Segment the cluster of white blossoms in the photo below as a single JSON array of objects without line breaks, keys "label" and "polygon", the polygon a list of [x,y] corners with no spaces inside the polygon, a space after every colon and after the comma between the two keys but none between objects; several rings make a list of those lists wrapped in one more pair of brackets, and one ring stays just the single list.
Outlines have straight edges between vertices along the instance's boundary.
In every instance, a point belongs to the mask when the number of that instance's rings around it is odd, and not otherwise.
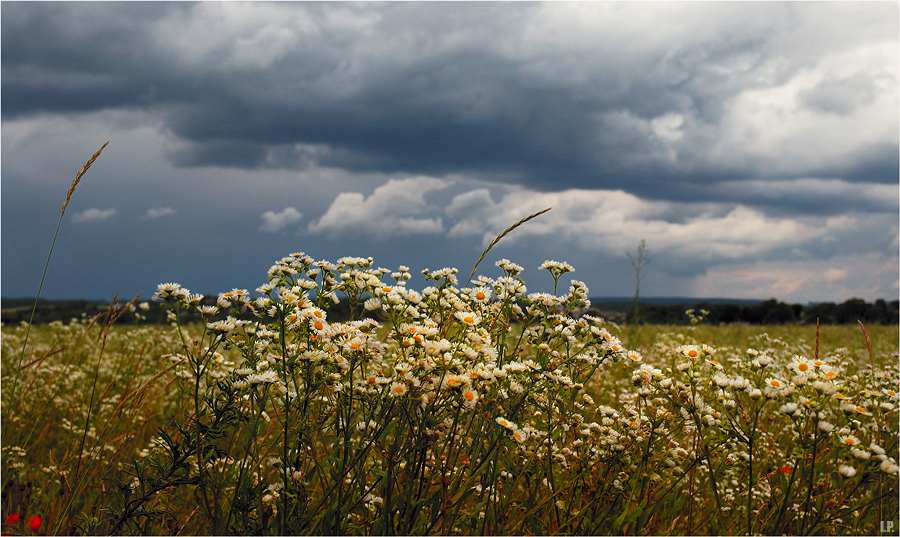
[{"label": "cluster of white blossoms", "polygon": [[[560,277],[575,270],[567,263],[546,260],[540,267],[553,277],[554,293],[527,293],[521,266],[504,259],[495,264],[505,273],[496,279],[480,276],[460,288],[457,269],[422,270],[427,286],[420,290],[409,289],[409,267],[394,271],[374,266],[372,258],[345,257],[332,264],[296,252],[273,265],[255,300],[238,288],[218,296],[216,311],[204,308],[179,284],[161,284],[155,298],[175,307],[193,308],[203,315],[207,332],[241,353],[242,361],[229,372],[229,387],[248,404],[264,405],[267,417],[296,415],[298,423],[315,423],[335,445],[335,437],[358,447],[382,441],[386,434],[409,435],[461,451],[453,461],[500,447],[538,465],[548,488],[553,489],[555,466],[567,472],[580,467],[612,478],[607,493],[629,495],[639,487],[669,479],[680,487],[694,486],[681,478],[688,470],[698,472],[727,498],[749,497],[753,502],[771,492],[769,484],[759,482],[759,468],[817,464],[825,443],[836,458],[833,468],[842,479],[859,479],[874,472],[895,476],[898,464],[878,444],[884,442],[879,429],[870,425],[897,410],[892,376],[880,391],[859,389],[860,381],[847,379],[839,360],[793,352],[786,357],[777,345],[757,350],[718,349],[682,336],[651,349],[629,350],[615,334],[615,327],[596,316],[580,314],[590,306],[586,284],[572,279],[566,294],[555,294]],[[761,438],[776,421],[793,438],[801,457],[784,448],[764,450]],[[401,461],[431,472],[467,472],[436,449],[418,462]],[[373,480],[363,504],[374,511],[383,501]],[[350,308],[349,319],[328,309],[342,299]],[[754,490],[746,491],[747,471],[754,475]],[[519,474],[516,468],[505,468],[506,481]],[[269,488],[268,501],[274,502],[280,490]],[[476,485],[491,490],[496,494],[495,483]],[[285,418],[284,428],[300,427]],[[293,469],[305,476],[311,468]],[[281,476],[278,486],[292,481]]]}]

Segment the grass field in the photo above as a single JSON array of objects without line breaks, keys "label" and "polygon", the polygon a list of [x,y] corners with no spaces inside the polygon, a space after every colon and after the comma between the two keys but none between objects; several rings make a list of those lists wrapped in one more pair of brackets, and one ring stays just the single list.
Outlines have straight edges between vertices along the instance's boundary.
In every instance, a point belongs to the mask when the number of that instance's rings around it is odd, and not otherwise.
[{"label": "grass field", "polygon": [[[887,527],[898,528],[898,327],[722,326],[618,326],[593,317],[572,318],[570,312],[585,305],[586,289],[576,281],[560,295],[529,294],[514,262],[500,261],[505,277],[460,284],[453,270],[431,271],[427,290],[407,289],[405,268],[392,273],[373,268],[369,259],[347,258],[326,264],[296,253],[276,263],[255,298],[240,288],[220,295],[217,307],[200,306],[198,296],[175,284],[160,285],[156,301],[174,313],[191,308],[205,317],[206,325],[112,326],[116,309],[95,318],[33,327],[23,355],[24,325],[2,327],[2,410],[3,534],[173,534],[879,534]],[[356,307],[353,321],[329,321],[327,306],[333,296],[348,297]],[[549,262],[543,267],[557,283],[568,266]],[[369,319],[376,310],[387,319],[379,323]]]}]

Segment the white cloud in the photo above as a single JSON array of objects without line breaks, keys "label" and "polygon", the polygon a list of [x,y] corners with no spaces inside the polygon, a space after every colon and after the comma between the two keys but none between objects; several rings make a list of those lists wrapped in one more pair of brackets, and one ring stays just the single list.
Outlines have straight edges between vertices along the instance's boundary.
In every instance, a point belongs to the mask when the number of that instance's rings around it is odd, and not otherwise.
[{"label": "white cloud", "polygon": [[[786,301],[829,300],[841,302],[853,296],[873,300],[895,292],[898,286],[896,213],[859,212],[837,216],[769,214],[740,204],[650,201],[619,191],[596,191],[574,190],[552,193],[541,193],[522,189],[506,195],[495,203],[486,190],[476,190],[457,195],[447,207],[449,237],[477,236],[484,245],[518,219],[549,206],[553,210],[519,227],[504,238],[501,244],[520,250],[534,245],[572,253],[571,259],[622,259],[626,268],[625,253],[632,251],[643,238],[649,245],[655,294],[682,293],[686,296],[716,296],[736,298],[775,298]],[[827,183],[843,193],[845,185]],[[886,188],[887,192],[895,199],[896,189]]]},{"label": "white cloud", "polygon": [[762,260],[754,262],[744,261],[713,266],[691,284],[691,291],[698,296],[773,298],[789,302],[802,302],[813,296],[817,299],[841,302],[853,296],[871,301],[879,298],[892,299],[884,294],[885,289],[897,286],[897,254],[871,252],[866,254],[840,257],[828,261],[830,267],[823,267],[822,260]]},{"label": "white cloud", "polygon": [[155,208],[149,209],[143,218],[146,219],[155,219],[174,214],[176,212],[170,207],[161,207],[159,208]]},{"label": "white cloud", "polygon": [[278,232],[290,225],[300,221],[303,214],[293,207],[288,207],[280,212],[268,211],[262,214],[261,218],[263,222],[258,231],[267,232]]},{"label": "white cloud", "polygon": [[685,119],[681,114],[675,113],[669,113],[653,119],[650,123],[654,134],[659,138],[667,142],[675,142],[681,139],[684,135],[682,128],[685,123]]},{"label": "white cloud", "polygon": [[449,236],[482,235],[483,242],[487,242],[522,217],[548,207],[552,210],[518,228],[503,240],[507,243],[515,243],[536,236],[574,242],[577,246],[586,250],[622,256],[643,238],[657,251],[678,259],[708,262],[736,259],[799,245],[824,234],[825,230],[796,219],[771,217],[749,207],[712,204],[647,201],[621,191],[597,191],[575,190],[552,193],[544,193],[522,190],[505,196],[500,202],[494,204],[486,192],[475,191],[457,196],[448,208],[448,214],[455,214],[460,206],[477,207],[478,211],[472,211],[450,228]]},{"label": "white cloud", "polygon": [[252,69],[268,67],[296,48],[297,34],[313,31],[312,23],[305,11],[272,4],[207,4],[202,3],[191,7],[187,16],[182,13],[162,20],[153,27],[153,33],[158,45],[171,51],[175,60],[191,66],[200,66],[211,63],[220,68]]},{"label": "white cloud", "polygon": [[106,220],[116,215],[117,210],[113,208],[103,210],[95,208],[91,208],[74,215],[72,220],[77,223],[83,223],[98,222]]},{"label": "white cloud", "polygon": [[333,237],[342,236],[350,236],[373,237],[379,239],[417,234],[432,234],[444,232],[443,220],[433,215],[438,211],[426,202],[425,195],[431,191],[440,190],[447,186],[446,182],[430,177],[418,176],[400,180],[395,179],[375,189],[372,195],[367,198],[359,192],[346,192],[339,194],[324,215],[309,225],[308,230],[311,234],[322,233]]},{"label": "white cloud", "polygon": [[720,141],[711,148],[711,157],[725,167],[743,168],[753,162],[765,167],[771,175],[803,173],[831,166],[838,169],[848,161],[853,162],[874,148],[887,144],[897,145],[897,117],[900,112],[897,100],[897,70],[898,57],[896,41],[864,45],[840,54],[825,56],[816,65],[798,70],[781,83],[746,89],[733,97],[725,106],[725,116],[719,128]]}]

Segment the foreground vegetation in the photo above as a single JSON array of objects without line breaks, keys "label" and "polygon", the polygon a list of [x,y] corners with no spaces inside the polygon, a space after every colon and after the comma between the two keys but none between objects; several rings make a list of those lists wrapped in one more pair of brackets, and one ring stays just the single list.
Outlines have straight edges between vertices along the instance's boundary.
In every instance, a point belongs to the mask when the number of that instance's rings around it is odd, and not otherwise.
[{"label": "foreground vegetation", "polygon": [[[542,266],[559,291],[528,294],[520,265],[499,260],[504,276],[459,282],[453,268],[425,272],[429,288],[408,289],[409,271],[378,269],[370,259],[346,258],[330,263],[296,253],[275,263],[254,296],[240,288],[221,294],[213,306],[176,284],[161,284],[155,298],[171,312],[171,326],[116,326],[116,319],[133,308],[115,305],[97,318],[32,327],[24,359],[20,360],[26,325],[4,326],[2,333],[3,533],[169,534],[875,534],[898,520],[898,326],[709,326],[693,311],[690,327],[619,327],[592,315],[572,315],[589,307],[584,283],[561,281],[571,266],[549,261]],[[329,306],[342,298],[351,308],[347,321],[329,316]],[[202,324],[182,324],[185,311],[201,317]]]}]

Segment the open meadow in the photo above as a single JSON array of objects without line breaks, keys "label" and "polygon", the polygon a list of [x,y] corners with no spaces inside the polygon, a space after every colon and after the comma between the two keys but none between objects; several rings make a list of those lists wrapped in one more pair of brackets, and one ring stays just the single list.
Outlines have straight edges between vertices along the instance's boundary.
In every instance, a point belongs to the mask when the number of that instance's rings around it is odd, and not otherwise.
[{"label": "open meadow", "polygon": [[[0,535],[900,535],[900,305],[897,274],[900,200],[900,2],[14,2],[0,2],[2,43],[3,293],[0,312]],[[104,139],[61,195],[71,166]],[[116,140],[69,209],[74,193],[112,139]]]},{"label": "open meadow", "polygon": [[[408,289],[409,271],[377,269],[370,258],[343,258],[331,264],[297,253],[276,262],[255,294],[239,288],[221,294],[213,307],[177,284],[160,284],[154,303],[129,308],[163,307],[171,311],[169,326],[112,324],[120,308],[99,316],[33,326],[23,354],[27,325],[2,327],[2,510],[4,534],[697,534],[879,534],[898,525],[898,326],[710,326],[697,311],[692,326],[620,326],[574,311],[587,305],[587,288],[576,279],[555,294],[529,293],[518,265],[505,259],[497,262],[505,276],[460,282],[454,269],[427,271],[427,289]],[[351,320],[330,319],[328,306],[339,298],[351,301]],[[543,267],[556,284],[571,266],[549,261]],[[181,324],[185,310],[203,316],[204,324]]]}]

